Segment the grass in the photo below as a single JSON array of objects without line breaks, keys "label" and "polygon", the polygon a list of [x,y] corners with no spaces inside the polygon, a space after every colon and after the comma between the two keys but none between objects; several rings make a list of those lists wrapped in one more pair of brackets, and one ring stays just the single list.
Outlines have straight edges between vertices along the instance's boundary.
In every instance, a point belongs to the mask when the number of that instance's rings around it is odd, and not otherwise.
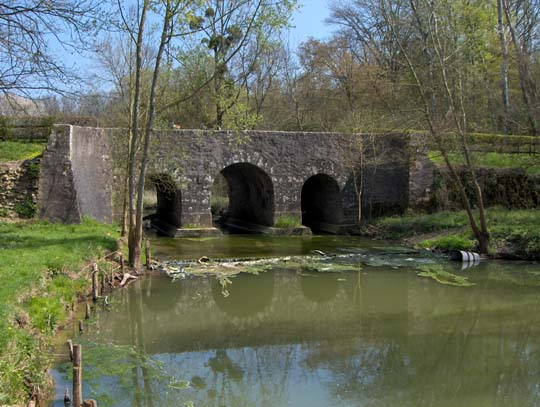
[{"label": "grass", "polygon": [[[535,154],[518,153],[484,152],[480,153],[476,152],[472,153],[473,161],[477,166],[487,168],[501,168],[524,169],[528,175],[540,175],[540,158]],[[437,165],[443,165],[444,161],[440,152],[436,151],[431,151],[427,154],[431,161]],[[463,154],[457,153],[450,153],[449,155],[450,161],[456,164],[465,164]]]},{"label": "grass", "polygon": [[424,248],[428,248],[440,250],[444,251],[457,250],[461,250],[468,251],[473,250],[476,244],[476,241],[471,239],[466,235],[448,235],[430,239],[424,240],[420,242],[419,246]]},{"label": "grass", "polygon": [[5,162],[22,160],[26,160],[35,158],[42,154],[46,146],[45,142],[12,141],[0,141],[0,162]]},{"label": "grass", "polygon": [[409,214],[397,217],[385,217],[375,220],[374,225],[378,227],[379,237],[384,239],[397,240],[410,237],[417,235],[443,231],[451,229],[463,227],[467,225],[467,218],[465,212],[444,211],[431,214]]},{"label": "grass", "polygon": [[58,326],[64,322],[68,315],[69,306],[87,287],[86,272],[80,272],[83,265],[92,259],[99,258],[107,251],[115,250],[117,233],[113,226],[100,224],[86,219],[81,225],[60,225],[41,222],[17,223],[0,223],[0,322],[0,404],[13,404],[22,402],[32,390],[32,386],[44,386],[48,355],[40,349]]},{"label": "grass", "polygon": [[[445,211],[432,214],[410,214],[399,217],[392,217],[380,218],[374,222],[377,238],[396,240],[415,238],[423,235],[436,234],[420,241],[420,246],[448,250],[473,250],[476,245],[468,224],[467,216],[464,211],[455,212]],[[491,234],[491,248],[494,254],[498,254],[507,257],[515,257],[527,259],[540,259],[540,209],[516,210],[510,210],[502,208],[488,208],[487,213],[489,230]]]},{"label": "grass", "polygon": [[301,226],[301,222],[296,217],[288,215],[280,215],[276,220],[274,224],[274,227],[279,228],[293,228]]}]

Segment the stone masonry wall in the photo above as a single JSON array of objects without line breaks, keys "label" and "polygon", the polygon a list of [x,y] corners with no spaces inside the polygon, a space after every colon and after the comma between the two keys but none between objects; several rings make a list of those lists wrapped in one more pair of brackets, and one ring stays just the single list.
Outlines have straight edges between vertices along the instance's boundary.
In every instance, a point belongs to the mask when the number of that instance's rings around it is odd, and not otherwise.
[{"label": "stone masonry wall", "polygon": [[[344,216],[343,223],[357,223],[358,195],[354,185],[358,183],[357,171],[351,169],[359,163],[351,162],[351,147],[361,135],[348,135],[332,133],[297,133],[254,131],[244,132],[225,131],[171,130],[156,132],[153,138],[147,177],[165,175],[172,179],[181,200],[181,223],[185,225],[210,226],[212,221],[210,205],[212,184],[222,170],[235,163],[253,164],[266,173],[271,180],[274,194],[274,219],[284,214],[301,218],[301,194],[304,183],[313,175],[324,174],[334,179],[339,187]],[[121,174],[126,162],[125,149],[125,133],[115,129],[103,129],[56,125],[43,159],[43,175],[40,187],[40,215],[45,218],[65,222],[78,222],[82,216],[90,216],[109,223],[118,212],[123,192]],[[393,151],[392,157],[383,164],[369,164],[364,169],[362,204],[374,214],[403,212],[408,205],[409,171],[408,135],[381,135],[375,144],[386,148],[378,149],[380,155]]]},{"label": "stone masonry wall", "polygon": [[30,160],[9,162],[0,164],[0,218],[27,218],[32,217],[35,212],[35,205],[37,198],[40,158]]}]

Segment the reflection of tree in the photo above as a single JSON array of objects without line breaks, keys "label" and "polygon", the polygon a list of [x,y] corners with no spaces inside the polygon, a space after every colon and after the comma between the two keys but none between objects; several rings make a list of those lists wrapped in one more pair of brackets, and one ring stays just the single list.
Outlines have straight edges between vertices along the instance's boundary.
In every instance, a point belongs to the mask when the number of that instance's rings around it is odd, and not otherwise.
[{"label": "reflection of tree", "polygon": [[[469,290],[451,312],[441,313],[441,309],[423,310],[426,315],[419,315],[407,332],[388,331],[382,326],[392,322],[384,319],[370,325],[369,320],[365,320],[362,327],[363,334],[361,339],[322,342],[311,348],[305,360],[307,368],[315,372],[323,369],[331,372],[324,384],[336,398],[344,398],[356,404],[374,406],[398,405],[403,406],[447,406],[464,405],[487,406],[536,406],[540,397],[538,382],[540,346],[533,339],[531,321],[508,323],[508,318],[501,318],[484,303],[494,294],[480,286],[477,290]],[[440,292],[450,293],[448,289],[440,289]],[[494,367],[494,361],[499,361],[498,366]]]},{"label": "reflection of tree", "polygon": [[244,374],[243,370],[236,364],[230,358],[225,350],[217,349],[214,357],[210,358],[206,366],[210,368],[214,374],[221,374],[231,379],[236,382],[240,381],[243,378]]},{"label": "reflection of tree", "polygon": [[[182,405],[183,400],[192,400],[196,406],[261,406],[284,405],[298,395],[299,388],[312,388],[335,401],[335,405],[386,406],[390,405],[448,407],[463,405],[483,407],[530,407],[540,405],[540,391],[537,378],[540,372],[538,292],[530,288],[513,289],[490,280],[471,288],[448,287],[401,272],[368,269],[367,273],[320,274],[316,280],[325,288],[327,279],[343,278],[335,300],[321,305],[304,299],[296,276],[291,273],[275,274],[272,304],[253,317],[241,318],[222,313],[212,301],[209,281],[201,285],[186,279],[183,293],[192,293],[204,286],[200,301],[195,302],[192,295],[185,295],[172,312],[157,314],[148,304],[147,294],[154,295],[161,281],[145,281],[140,288],[138,283],[120,293],[124,297],[117,312],[104,315],[99,326],[109,336],[119,335],[127,346],[85,346],[85,379],[91,384],[101,406],[138,407]],[[173,343],[194,330],[217,339],[178,347]],[[259,290],[241,292],[244,306],[248,306]],[[179,330],[166,331],[172,324],[177,324]],[[186,383],[179,379],[190,379],[191,387],[185,389]],[[193,320],[206,318],[205,322],[190,324]],[[157,353],[150,356],[144,351],[153,349]],[[159,317],[160,324],[151,323]]]}]

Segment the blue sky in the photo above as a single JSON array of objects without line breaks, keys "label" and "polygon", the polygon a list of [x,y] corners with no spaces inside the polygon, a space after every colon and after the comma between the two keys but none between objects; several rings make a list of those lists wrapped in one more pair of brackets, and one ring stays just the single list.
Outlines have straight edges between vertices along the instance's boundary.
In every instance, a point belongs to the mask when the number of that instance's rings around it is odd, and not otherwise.
[{"label": "blue sky", "polygon": [[[323,22],[329,15],[328,4],[329,0],[299,0],[299,9],[294,12],[291,23],[292,27],[289,36],[290,45],[294,49],[301,43],[312,37],[320,39],[324,39],[330,36],[333,29]],[[87,54],[83,55],[77,52],[72,52],[68,50],[57,48],[57,53],[62,60],[71,68],[80,72],[100,72],[92,55]],[[109,85],[102,83],[93,83],[98,88]]]},{"label": "blue sky", "polygon": [[329,0],[300,0],[299,3],[301,8],[294,13],[292,23],[294,27],[291,31],[291,45],[297,45],[310,37],[322,39],[327,37],[331,32],[331,28],[323,22],[327,16],[328,17],[329,12],[327,4]]}]

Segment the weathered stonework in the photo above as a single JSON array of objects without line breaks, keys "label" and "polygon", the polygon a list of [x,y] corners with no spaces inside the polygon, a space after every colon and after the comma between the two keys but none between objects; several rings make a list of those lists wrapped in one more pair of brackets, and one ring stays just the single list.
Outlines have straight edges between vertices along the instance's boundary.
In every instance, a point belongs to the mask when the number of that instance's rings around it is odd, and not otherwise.
[{"label": "weathered stonework", "polygon": [[33,213],[37,196],[40,158],[36,159],[10,162],[0,164],[0,218],[9,218],[30,217]]},{"label": "weathered stonework", "polygon": [[55,126],[48,143],[47,148],[43,156],[39,190],[38,205],[40,217],[54,222],[73,223],[78,223],[86,216],[108,223],[112,222],[112,192],[113,176],[110,141],[108,132],[101,129],[78,127],[75,132],[73,126],[65,125]]},{"label": "weathered stonework", "polygon": [[[351,146],[365,136],[330,133],[297,133],[254,131],[244,132],[183,130],[156,132],[153,139],[148,170],[148,179],[164,177],[172,181],[174,193],[161,205],[175,211],[174,220],[178,227],[185,225],[207,227],[212,225],[210,204],[212,187],[215,179],[221,173],[228,177],[230,193],[236,194],[238,207],[253,212],[247,222],[259,216],[268,227],[282,214],[302,219],[302,189],[309,179],[317,175],[324,175],[335,183],[342,215],[340,224],[357,224],[359,173],[363,182],[362,205],[364,214],[368,216],[384,213],[399,213],[406,209],[409,201],[409,135],[380,135],[374,145],[385,147],[386,159],[381,164],[368,159],[361,171],[351,169],[359,163],[351,161]],[[46,219],[65,222],[79,222],[82,216],[89,216],[109,223],[119,212],[123,191],[121,177],[126,164],[124,136],[118,130],[56,125],[43,158],[43,176],[40,185],[39,214]],[[271,210],[262,214],[254,205]]]}]

